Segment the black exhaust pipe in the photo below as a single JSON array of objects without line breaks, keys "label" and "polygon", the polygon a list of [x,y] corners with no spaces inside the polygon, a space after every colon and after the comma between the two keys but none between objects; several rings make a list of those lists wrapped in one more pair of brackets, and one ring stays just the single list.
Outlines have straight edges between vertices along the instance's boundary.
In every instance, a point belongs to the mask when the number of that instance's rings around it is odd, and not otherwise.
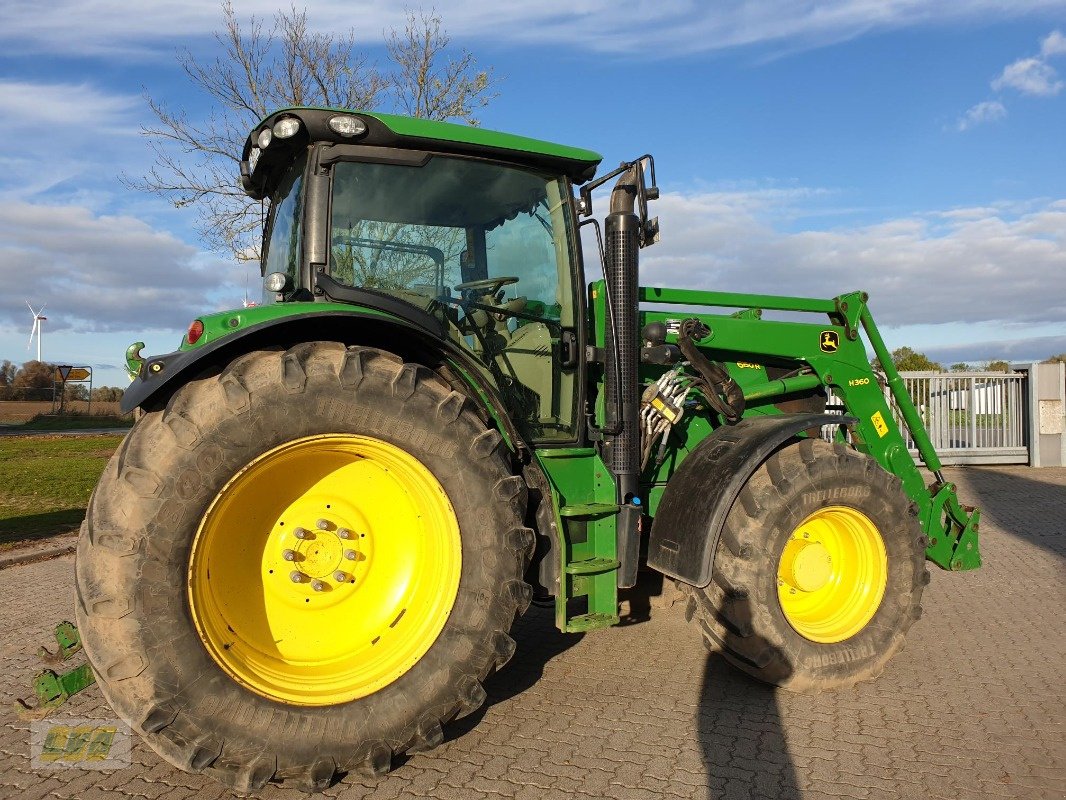
[{"label": "black exhaust pipe", "polygon": [[627,589],[636,583],[639,554],[639,523],[643,510],[638,488],[640,451],[639,408],[639,331],[638,267],[641,222],[634,210],[639,190],[641,164],[636,163],[620,177],[611,194],[610,211],[604,222],[605,256],[604,277],[611,302],[606,324],[606,354],[616,354],[618,359],[608,355],[605,374],[605,398],[608,426],[614,432],[605,436],[604,460],[616,479],[617,501],[621,508],[617,526],[617,555],[621,565],[618,575],[618,587]]}]

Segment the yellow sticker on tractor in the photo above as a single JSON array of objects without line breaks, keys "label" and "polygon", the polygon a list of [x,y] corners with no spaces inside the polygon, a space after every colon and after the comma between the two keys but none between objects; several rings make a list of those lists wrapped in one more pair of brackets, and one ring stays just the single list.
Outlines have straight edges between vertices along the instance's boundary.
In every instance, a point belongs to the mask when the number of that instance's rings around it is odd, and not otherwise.
[{"label": "yellow sticker on tractor", "polygon": [[662,414],[669,422],[673,423],[677,421],[678,415],[677,410],[669,406],[660,397],[656,397],[651,401],[650,405]]},{"label": "yellow sticker on tractor", "polygon": [[872,415],[871,420],[878,435],[878,436],[883,438],[888,433],[889,429],[880,411],[878,411]]}]

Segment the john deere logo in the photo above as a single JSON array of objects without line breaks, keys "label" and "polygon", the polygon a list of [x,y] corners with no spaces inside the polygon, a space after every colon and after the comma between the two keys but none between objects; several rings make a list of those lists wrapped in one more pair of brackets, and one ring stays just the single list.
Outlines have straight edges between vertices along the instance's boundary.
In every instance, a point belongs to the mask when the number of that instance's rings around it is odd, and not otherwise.
[{"label": "john deere logo", "polygon": [[837,332],[832,330],[821,331],[820,340],[820,349],[824,352],[829,353],[833,353],[837,351],[839,346],[839,336]]}]

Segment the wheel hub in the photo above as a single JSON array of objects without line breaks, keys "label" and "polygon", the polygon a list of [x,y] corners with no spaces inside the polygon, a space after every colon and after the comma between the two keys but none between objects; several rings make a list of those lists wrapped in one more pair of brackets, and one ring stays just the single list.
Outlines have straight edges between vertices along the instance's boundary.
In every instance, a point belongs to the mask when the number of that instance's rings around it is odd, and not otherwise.
[{"label": "wheel hub", "polygon": [[828,549],[822,543],[804,539],[794,538],[789,541],[782,556],[781,573],[785,580],[791,587],[803,592],[814,592],[820,590],[829,582],[833,572],[832,559]]},{"label": "wheel hub", "polygon": [[292,583],[302,583],[317,579],[340,585],[350,584],[352,569],[359,557],[348,528],[328,520],[320,519],[319,522],[327,522],[326,526],[312,532],[303,527],[295,529],[303,532],[302,539],[281,529],[272,534],[274,550],[280,547],[281,559],[292,563],[295,568],[294,573],[307,580],[292,578]]}]

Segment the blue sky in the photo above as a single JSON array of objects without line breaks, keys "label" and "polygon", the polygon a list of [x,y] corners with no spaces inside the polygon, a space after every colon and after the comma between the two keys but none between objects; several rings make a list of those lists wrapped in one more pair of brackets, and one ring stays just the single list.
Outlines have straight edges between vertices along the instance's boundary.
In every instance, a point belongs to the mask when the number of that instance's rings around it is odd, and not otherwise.
[{"label": "blue sky", "polygon": [[[657,158],[663,240],[643,257],[643,283],[820,296],[864,288],[891,347],[909,345],[942,360],[1039,359],[1066,350],[1066,0],[944,2],[847,0],[738,2],[547,0],[529,8],[472,0],[436,5],[456,45],[468,48],[501,79],[499,98],[479,115],[485,126],[597,149],[609,165],[650,150]],[[30,318],[25,302],[48,303],[43,356],[48,360],[97,365],[97,383],[124,384],[120,355],[131,340],[144,339],[150,353],[173,350],[189,320],[203,311],[238,305],[246,292],[258,294],[257,273],[205,250],[195,233],[194,214],[122,186],[120,174],[142,175],[152,158],[138,127],[151,121],[141,91],[202,117],[211,110],[191,92],[174,58],[180,47],[211,58],[221,14],[215,2],[152,2],[135,15],[119,0],[59,0],[44,6],[0,0],[0,118],[6,131],[0,150],[0,310],[0,357],[24,362]],[[356,26],[371,57],[383,61],[381,30],[401,21],[402,4],[308,2],[309,21],[324,30]],[[235,1],[239,16],[273,14],[274,4]]]}]

